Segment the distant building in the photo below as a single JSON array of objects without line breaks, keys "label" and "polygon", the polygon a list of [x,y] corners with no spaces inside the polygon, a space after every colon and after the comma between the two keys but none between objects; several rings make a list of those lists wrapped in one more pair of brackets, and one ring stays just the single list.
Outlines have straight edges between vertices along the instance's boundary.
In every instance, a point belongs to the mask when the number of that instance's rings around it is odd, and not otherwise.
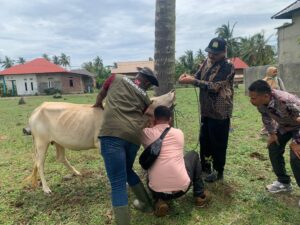
[{"label": "distant building", "polygon": [[273,19],[290,19],[293,21],[290,23],[286,23],[281,26],[277,28],[278,32],[278,58],[279,64],[292,63],[300,63],[300,46],[299,42],[300,36],[300,1],[298,0],[293,3],[271,17]]},{"label": "distant building", "polygon": [[234,83],[236,84],[240,84],[243,83],[244,77],[244,70],[249,67],[244,61],[237,57],[233,58],[230,58],[229,61],[234,65],[235,71]]},{"label": "distant building", "polygon": [[111,71],[112,74],[121,74],[129,76],[135,76],[137,73],[137,67],[141,67],[141,68],[145,67],[149,67],[150,69],[154,70],[154,61],[128,61],[126,62],[117,62],[116,64],[116,68],[112,68]]},{"label": "distant building", "polygon": [[95,76],[87,71],[83,70],[77,70],[69,71],[43,58],[38,58],[23,64],[17,65],[4,70],[0,72],[0,79],[5,86],[5,90],[15,92],[19,95],[26,95],[45,94],[45,91],[50,88],[54,88],[59,90],[63,93],[82,93],[91,91],[93,89],[95,81]]},{"label": "distant building", "polygon": [[75,70],[70,70],[70,74],[71,73],[79,75],[82,75],[82,79],[84,87],[84,92],[91,93],[89,92],[93,92],[94,87],[96,87],[96,81],[95,77],[96,75],[90,72],[85,69],[73,69]]}]

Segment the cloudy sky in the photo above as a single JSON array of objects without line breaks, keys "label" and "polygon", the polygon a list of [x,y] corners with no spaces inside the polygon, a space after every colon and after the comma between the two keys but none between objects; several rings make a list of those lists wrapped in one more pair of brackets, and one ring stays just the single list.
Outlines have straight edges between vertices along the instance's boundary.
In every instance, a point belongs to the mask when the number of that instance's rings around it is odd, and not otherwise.
[{"label": "cloudy sky", "polygon": [[[0,58],[3,59],[5,55],[17,60],[18,56],[29,60],[39,57],[44,53],[51,55],[59,55],[63,52],[70,56],[72,68],[79,68],[83,62],[90,61],[96,56],[100,56],[106,66],[118,61],[145,60],[154,55],[154,33],[155,11],[155,0],[25,0],[0,0]],[[176,58],[189,49],[194,51],[205,48],[210,39],[214,37],[216,28],[228,22],[232,24],[237,22],[233,36],[249,36],[263,31],[267,37],[273,35],[270,39],[271,44],[276,45],[276,28],[289,20],[276,20],[269,18],[296,0],[208,0],[176,0]]]}]

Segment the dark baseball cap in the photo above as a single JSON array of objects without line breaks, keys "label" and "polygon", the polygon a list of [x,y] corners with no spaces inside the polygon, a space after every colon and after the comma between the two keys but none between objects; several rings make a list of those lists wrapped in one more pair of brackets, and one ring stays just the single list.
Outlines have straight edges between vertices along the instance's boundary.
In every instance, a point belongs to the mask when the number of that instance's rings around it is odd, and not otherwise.
[{"label": "dark baseball cap", "polygon": [[147,67],[140,68],[142,67],[137,67],[138,73],[143,75],[148,79],[150,83],[156,86],[159,86],[159,82],[158,82],[156,74],[149,68]]},{"label": "dark baseball cap", "polygon": [[216,37],[218,38],[213,38],[210,42],[208,46],[205,50],[206,52],[214,54],[218,54],[224,52],[225,52],[227,43],[226,42],[223,38],[222,38]]}]

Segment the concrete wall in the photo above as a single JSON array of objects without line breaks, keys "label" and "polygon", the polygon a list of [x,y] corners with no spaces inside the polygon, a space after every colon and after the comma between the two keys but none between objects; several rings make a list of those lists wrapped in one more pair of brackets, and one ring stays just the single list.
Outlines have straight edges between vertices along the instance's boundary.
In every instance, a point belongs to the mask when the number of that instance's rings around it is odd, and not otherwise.
[{"label": "concrete wall", "polygon": [[[299,96],[300,96],[300,63],[290,63],[288,64],[281,64],[277,66],[279,70],[279,75],[278,75],[283,81],[287,91],[291,93],[293,93]],[[268,65],[264,66],[250,67],[244,70],[244,75],[245,93],[247,96],[248,92],[248,88],[250,84],[256,80],[261,79],[265,77],[266,71],[269,66],[270,65]]]},{"label": "concrete wall", "polygon": [[283,75],[280,76],[283,81],[288,92],[294,93],[300,96],[300,62],[298,63],[279,64],[279,73]]},{"label": "concrete wall", "polygon": [[[87,92],[89,90],[91,91],[93,87],[93,79],[89,77],[83,81],[83,76],[77,74],[65,73],[51,73],[47,74],[28,74],[10,75],[4,76],[5,81],[7,90],[12,90],[13,83],[17,90],[17,95],[26,95],[45,94],[45,89],[53,88],[63,91],[61,92],[67,94],[78,93],[84,93],[85,87]],[[3,82],[1,77],[0,81],[1,80]]]},{"label": "concrete wall", "polygon": [[95,81],[96,80],[91,77],[85,76],[82,76],[82,80],[84,88],[84,91],[88,93],[93,92],[95,85],[94,86],[95,82]]},{"label": "concrete wall", "polygon": [[65,74],[61,77],[62,85],[62,93],[83,93],[84,91],[84,86],[80,75],[70,74]]},{"label": "concrete wall", "polygon": [[19,95],[33,95],[37,93],[38,93],[38,88],[36,76],[35,74],[21,74],[17,75],[10,75],[4,76],[5,82],[8,90],[11,89],[12,89],[12,82],[14,82],[16,86],[18,96]]},{"label": "concrete wall", "polygon": [[61,78],[62,75],[60,74],[53,74],[49,73],[51,74],[39,74],[37,75],[38,91],[40,94],[44,94],[45,92],[44,90],[48,88],[55,88],[60,90],[62,89]]},{"label": "concrete wall", "polygon": [[279,28],[278,29],[278,56],[279,64],[292,63],[300,63],[300,43],[299,45],[298,40],[300,37],[300,12],[298,12],[293,15],[292,20],[292,24],[287,26],[283,26]]}]

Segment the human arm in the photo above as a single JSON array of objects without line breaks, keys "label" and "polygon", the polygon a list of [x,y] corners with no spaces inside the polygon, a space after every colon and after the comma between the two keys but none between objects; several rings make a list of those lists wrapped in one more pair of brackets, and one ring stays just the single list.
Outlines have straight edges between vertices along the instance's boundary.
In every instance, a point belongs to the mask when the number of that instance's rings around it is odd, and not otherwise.
[{"label": "human arm", "polygon": [[[232,64],[224,63],[225,64],[214,66],[216,67],[212,67],[210,76],[213,76],[213,79],[206,80],[196,79],[194,83],[195,86],[208,90],[210,92],[217,93],[223,90],[227,89],[232,86],[235,73],[235,72],[234,68]],[[196,72],[195,77],[199,77]]]},{"label": "human arm", "polygon": [[180,76],[178,81],[180,82],[178,83],[185,84],[194,84],[194,83],[196,79],[195,77],[189,74],[183,73],[185,74],[183,74]]},{"label": "human arm", "polygon": [[145,149],[159,137],[155,134],[155,133],[153,128],[144,128],[142,132],[142,141],[141,141],[144,148]]},{"label": "human arm", "polygon": [[103,106],[102,101],[103,103],[103,101],[106,96],[111,84],[115,78],[115,75],[111,75],[104,83],[98,95],[97,94],[96,103],[92,106],[95,107],[99,107],[103,109],[104,109]]},{"label": "human arm", "polygon": [[297,142],[293,140],[291,144],[290,145],[291,150],[293,151],[296,156],[300,159],[300,143],[297,143]]},{"label": "human arm", "polygon": [[268,132],[268,136],[267,145],[268,147],[273,143],[279,144],[278,139],[276,132],[276,122],[270,117],[268,113],[264,112],[264,110],[260,107],[258,107],[258,111],[261,113],[262,117],[262,121],[264,125],[264,126]]},{"label": "human arm", "polygon": [[280,90],[285,91],[286,91],[285,85],[284,84],[281,78],[278,77],[278,85],[280,89]]},{"label": "human arm", "polygon": [[286,107],[289,114],[297,123],[300,123],[300,101],[297,97],[296,99],[291,101],[287,103],[286,102]]}]

